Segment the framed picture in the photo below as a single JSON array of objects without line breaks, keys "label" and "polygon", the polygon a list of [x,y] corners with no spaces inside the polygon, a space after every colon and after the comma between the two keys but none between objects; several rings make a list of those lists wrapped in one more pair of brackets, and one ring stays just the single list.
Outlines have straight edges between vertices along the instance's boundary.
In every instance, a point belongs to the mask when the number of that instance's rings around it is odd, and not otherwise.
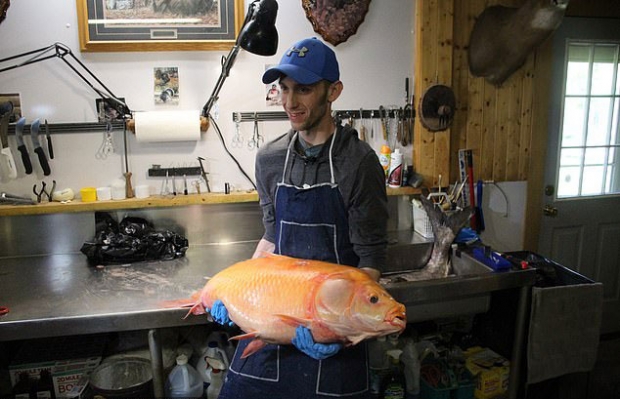
[{"label": "framed picture", "polygon": [[153,51],[228,50],[233,46],[244,19],[244,0],[77,0],[78,22],[81,52]]}]

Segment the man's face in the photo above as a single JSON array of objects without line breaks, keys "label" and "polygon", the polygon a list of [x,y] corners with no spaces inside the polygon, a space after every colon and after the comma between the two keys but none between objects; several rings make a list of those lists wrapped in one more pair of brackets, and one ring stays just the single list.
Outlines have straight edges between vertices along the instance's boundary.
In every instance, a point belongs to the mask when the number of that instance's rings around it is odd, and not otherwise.
[{"label": "man's face", "polygon": [[337,98],[339,92],[334,96],[333,84],[323,81],[310,85],[306,85],[300,84],[288,77],[284,77],[280,81],[282,99],[283,107],[289,118],[293,130],[300,131],[310,131],[316,128],[327,118],[331,118],[331,102]]}]

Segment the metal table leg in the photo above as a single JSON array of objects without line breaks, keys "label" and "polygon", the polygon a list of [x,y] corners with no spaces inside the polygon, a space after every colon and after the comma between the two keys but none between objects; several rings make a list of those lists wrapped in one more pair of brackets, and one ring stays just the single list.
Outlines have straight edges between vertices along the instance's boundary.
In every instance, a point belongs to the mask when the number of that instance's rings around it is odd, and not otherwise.
[{"label": "metal table leg", "polygon": [[152,328],[148,333],[148,341],[152,364],[153,386],[154,397],[158,399],[165,397],[164,384],[163,358],[161,344],[159,337],[158,330]]},{"label": "metal table leg", "polygon": [[517,399],[521,381],[520,382],[523,356],[528,323],[527,317],[530,302],[531,288],[529,285],[520,288],[516,318],[515,331],[511,359],[508,392],[509,394],[509,399]]}]

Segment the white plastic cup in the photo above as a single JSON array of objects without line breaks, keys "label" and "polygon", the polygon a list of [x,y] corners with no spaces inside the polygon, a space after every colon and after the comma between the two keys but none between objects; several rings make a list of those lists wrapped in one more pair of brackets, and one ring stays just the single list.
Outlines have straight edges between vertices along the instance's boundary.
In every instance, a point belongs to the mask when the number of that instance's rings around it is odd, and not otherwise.
[{"label": "white plastic cup", "polygon": [[150,197],[150,186],[148,185],[139,185],[135,187],[135,197],[138,198],[146,198]]},{"label": "white plastic cup", "polygon": [[110,200],[112,197],[111,193],[111,189],[108,185],[104,187],[100,187],[96,188],[97,198],[97,199],[101,201],[104,200]]},{"label": "white plastic cup", "polygon": [[122,200],[126,198],[126,190],[124,182],[123,184],[116,183],[112,185],[111,190],[111,196],[113,200]]}]

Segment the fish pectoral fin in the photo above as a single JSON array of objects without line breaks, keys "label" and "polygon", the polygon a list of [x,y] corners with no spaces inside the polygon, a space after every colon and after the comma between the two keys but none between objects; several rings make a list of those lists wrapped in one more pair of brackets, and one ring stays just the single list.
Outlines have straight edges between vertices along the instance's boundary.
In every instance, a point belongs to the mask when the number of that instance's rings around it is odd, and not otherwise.
[{"label": "fish pectoral fin", "polygon": [[257,338],[252,341],[248,345],[244,350],[241,356],[241,360],[253,354],[261,349],[267,345],[267,343],[266,342],[262,340]]},{"label": "fish pectoral fin", "polygon": [[185,317],[189,316],[189,314],[198,315],[206,314],[206,311],[204,305],[199,301],[192,306]]},{"label": "fish pectoral fin", "polygon": [[356,345],[364,340],[374,337],[376,335],[371,334],[361,333],[361,334],[354,336],[349,336],[347,337],[352,345]]},{"label": "fish pectoral fin", "polygon": [[299,317],[292,316],[281,314],[275,314],[274,316],[278,318],[283,322],[291,326],[296,327],[302,325],[300,326],[310,327],[312,323],[312,320],[308,319],[299,318]]}]

